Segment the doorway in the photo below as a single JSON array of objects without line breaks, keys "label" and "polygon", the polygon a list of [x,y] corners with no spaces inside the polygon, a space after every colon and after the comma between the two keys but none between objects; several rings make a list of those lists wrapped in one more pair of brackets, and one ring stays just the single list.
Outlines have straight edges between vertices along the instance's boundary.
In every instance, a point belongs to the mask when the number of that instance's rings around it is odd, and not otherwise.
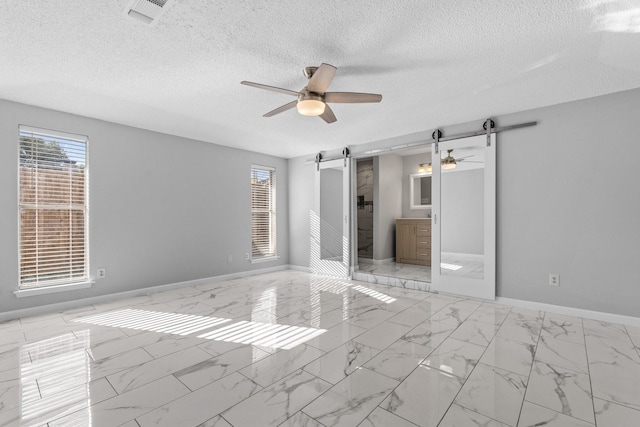
[{"label": "doorway", "polygon": [[[495,134],[491,134],[489,146],[485,135],[441,142],[437,153],[432,145],[356,160],[357,180],[353,187],[357,215],[353,215],[357,229],[358,250],[356,254],[354,278],[403,287],[490,299],[495,299]],[[375,187],[376,182],[380,182],[380,174],[384,175],[385,186],[395,187],[402,196],[394,217],[378,218],[379,206],[393,210],[390,204],[399,203],[394,199],[386,199]],[[382,229],[392,226],[395,249],[391,260],[376,256],[376,243],[382,242],[377,234],[382,221]],[[414,249],[413,260],[407,262],[398,244],[404,234]],[[401,159],[401,173],[379,170],[386,165],[394,164],[392,158]],[[400,225],[403,220],[408,225],[404,228]]]},{"label": "doorway", "polygon": [[[421,221],[430,222],[431,199],[429,194],[431,189],[430,180],[424,189],[418,187],[411,189],[410,177],[420,173],[420,165],[425,165],[430,161],[431,155],[429,146],[423,146],[417,149],[405,150],[356,160],[356,181],[353,187],[356,208],[354,218],[357,228],[358,250],[355,259],[356,278],[379,283],[424,290],[429,290],[431,278],[430,247],[431,241],[429,232],[418,237],[424,245],[417,254],[409,259],[398,259],[398,221],[409,219],[413,227]],[[410,194],[413,190],[420,200],[417,205],[411,202]],[[430,175],[423,172],[422,175],[430,179]]]}]

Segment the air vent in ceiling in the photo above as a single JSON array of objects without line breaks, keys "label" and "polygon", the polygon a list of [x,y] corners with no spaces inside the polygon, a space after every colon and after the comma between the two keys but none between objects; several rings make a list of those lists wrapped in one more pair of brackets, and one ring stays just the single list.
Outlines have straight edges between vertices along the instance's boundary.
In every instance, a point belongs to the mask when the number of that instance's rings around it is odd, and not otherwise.
[{"label": "air vent in ceiling", "polygon": [[167,8],[171,0],[130,0],[125,9],[125,14],[147,24],[151,24],[157,21]]}]

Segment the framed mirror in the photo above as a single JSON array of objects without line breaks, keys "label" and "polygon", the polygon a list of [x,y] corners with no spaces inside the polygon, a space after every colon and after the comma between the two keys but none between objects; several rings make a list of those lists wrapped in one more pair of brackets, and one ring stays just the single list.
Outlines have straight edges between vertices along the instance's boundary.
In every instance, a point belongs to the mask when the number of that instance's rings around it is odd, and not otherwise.
[{"label": "framed mirror", "polygon": [[421,173],[423,174],[410,174],[409,177],[410,210],[425,209],[430,209],[432,202],[432,192],[431,183],[432,179],[431,174]]}]

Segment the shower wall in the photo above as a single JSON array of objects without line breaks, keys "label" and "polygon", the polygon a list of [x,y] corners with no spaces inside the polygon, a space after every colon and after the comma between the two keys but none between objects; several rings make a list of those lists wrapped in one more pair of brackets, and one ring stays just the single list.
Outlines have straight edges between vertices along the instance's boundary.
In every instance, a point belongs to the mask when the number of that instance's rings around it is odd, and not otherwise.
[{"label": "shower wall", "polygon": [[373,159],[357,160],[357,210],[358,232],[358,256],[362,258],[373,258],[373,163]]}]

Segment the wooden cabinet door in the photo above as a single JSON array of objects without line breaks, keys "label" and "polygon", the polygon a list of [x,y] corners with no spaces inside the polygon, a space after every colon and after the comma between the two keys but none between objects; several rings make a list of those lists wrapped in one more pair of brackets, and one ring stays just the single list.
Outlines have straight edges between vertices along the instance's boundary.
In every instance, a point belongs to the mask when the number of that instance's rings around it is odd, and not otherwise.
[{"label": "wooden cabinet door", "polygon": [[416,233],[417,229],[417,226],[410,223],[407,227],[406,241],[407,251],[407,258],[413,260],[417,260],[417,237]]},{"label": "wooden cabinet door", "polygon": [[396,257],[398,262],[402,262],[404,260],[413,260],[417,259],[416,234],[416,225],[398,222],[396,226],[396,231],[397,235],[396,240],[397,244],[396,251]]},{"label": "wooden cabinet door", "polygon": [[402,262],[402,260],[406,259],[407,255],[406,244],[405,245],[406,239],[405,235],[407,226],[403,223],[398,221],[396,224],[396,262]]}]

